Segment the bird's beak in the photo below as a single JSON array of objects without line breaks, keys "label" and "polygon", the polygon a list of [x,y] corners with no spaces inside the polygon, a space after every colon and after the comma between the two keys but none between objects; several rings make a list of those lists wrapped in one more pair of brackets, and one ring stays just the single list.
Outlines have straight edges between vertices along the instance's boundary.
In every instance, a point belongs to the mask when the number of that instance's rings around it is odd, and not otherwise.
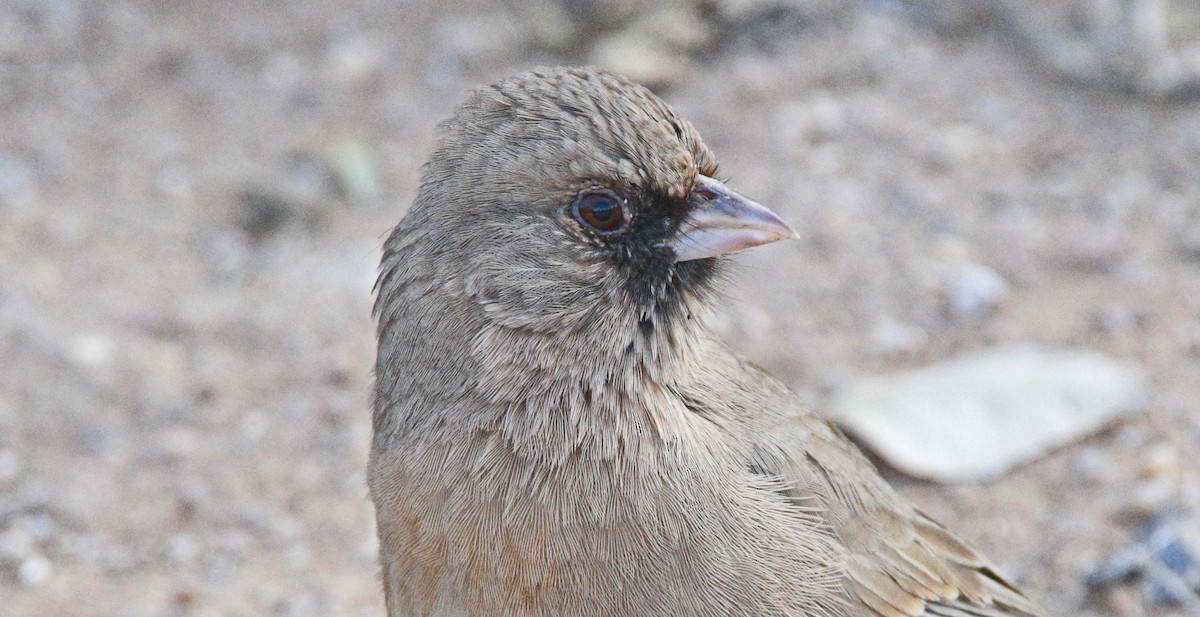
[{"label": "bird's beak", "polygon": [[668,242],[668,246],[675,252],[677,263],[722,255],[781,240],[798,238],[798,234],[772,211],[761,205],[736,193],[717,180],[701,175],[694,191],[701,198],[683,221],[675,238]]}]

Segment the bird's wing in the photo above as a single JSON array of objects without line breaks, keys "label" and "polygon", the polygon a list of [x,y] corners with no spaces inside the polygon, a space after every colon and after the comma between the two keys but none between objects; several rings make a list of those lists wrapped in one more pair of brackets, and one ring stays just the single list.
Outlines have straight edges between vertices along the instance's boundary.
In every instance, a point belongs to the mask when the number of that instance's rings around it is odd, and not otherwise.
[{"label": "bird's wing", "polygon": [[788,497],[800,508],[821,513],[833,534],[845,548],[844,585],[850,599],[864,615],[887,617],[1039,617],[1045,613],[995,571],[989,562],[953,534],[915,508],[886,483],[859,450],[833,424],[804,410],[797,398],[764,373],[759,393],[768,393],[770,411],[758,420],[764,423],[750,429],[754,455],[753,467],[762,473],[776,475],[785,484]]}]

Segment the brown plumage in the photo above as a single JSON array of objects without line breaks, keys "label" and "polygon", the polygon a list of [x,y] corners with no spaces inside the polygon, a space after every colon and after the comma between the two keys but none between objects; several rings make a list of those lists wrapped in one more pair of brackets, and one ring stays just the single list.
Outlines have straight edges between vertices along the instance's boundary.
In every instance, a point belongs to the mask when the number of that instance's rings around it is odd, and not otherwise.
[{"label": "brown plumage", "polygon": [[389,615],[494,615],[1021,616],[1042,614],[973,550],[898,495],[834,426],[809,412],[789,389],[717,341],[704,327],[723,254],[795,235],[773,214],[715,181],[716,161],[693,127],[650,92],[611,73],[589,69],[540,69],[479,89],[441,127],[415,203],[386,242],[377,288],[378,348],[373,440],[368,479],[377,514],[384,588]]}]

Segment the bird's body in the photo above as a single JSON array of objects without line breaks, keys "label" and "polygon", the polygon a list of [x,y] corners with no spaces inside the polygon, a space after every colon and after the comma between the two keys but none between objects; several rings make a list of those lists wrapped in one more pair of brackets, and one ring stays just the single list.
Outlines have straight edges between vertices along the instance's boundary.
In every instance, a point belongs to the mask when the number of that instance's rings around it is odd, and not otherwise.
[{"label": "bird's body", "polygon": [[720,254],[784,237],[782,221],[711,179],[716,165],[694,129],[649,92],[608,73],[582,69],[551,69],[528,73],[480,90],[445,124],[415,204],[387,241],[378,287],[379,350],[369,482],[377,513],[384,586],[389,616],[556,615],[1035,616],[1038,610],[969,548],[898,496],[835,427],[810,413],[788,389],[713,338],[705,327]]}]

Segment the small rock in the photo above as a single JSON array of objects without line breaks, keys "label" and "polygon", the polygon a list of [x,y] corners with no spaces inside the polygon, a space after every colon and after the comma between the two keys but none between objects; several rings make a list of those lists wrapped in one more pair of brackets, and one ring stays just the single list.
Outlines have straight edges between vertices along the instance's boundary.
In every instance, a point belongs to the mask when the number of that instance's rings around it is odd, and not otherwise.
[{"label": "small rock", "polygon": [[1107,590],[1109,591],[1104,595],[1108,605],[1112,607],[1114,617],[1128,617],[1145,615],[1139,594],[1136,589],[1125,587],[1118,587]]},{"label": "small rock", "polygon": [[356,552],[359,559],[373,563],[378,558],[379,550],[379,545],[378,536],[374,533],[369,533],[362,536],[362,541],[358,544]]},{"label": "small rock", "polygon": [[845,132],[848,122],[846,109],[839,99],[826,91],[817,91],[807,101],[784,100],[778,103],[774,116],[774,123],[779,129],[777,135],[783,144],[789,146],[825,142],[836,138]]},{"label": "small rock", "polygon": [[529,0],[515,5],[519,23],[524,33],[533,45],[547,48],[565,50],[574,48],[577,44],[585,39],[574,25],[568,10],[555,0]]},{"label": "small rock", "polygon": [[75,337],[68,342],[67,357],[78,366],[82,368],[96,370],[105,368],[111,365],[114,352],[114,346],[112,340],[103,334],[93,333]]},{"label": "small rock", "polygon": [[632,22],[631,28],[647,38],[653,37],[658,39],[677,50],[693,52],[704,49],[713,41],[714,35],[713,28],[701,13],[700,9],[691,3],[679,2],[673,3],[649,3],[652,9]]},{"label": "small rock", "polygon": [[205,256],[213,275],[220,279],[228,279],[245,270],[250,261],[251,253],[249,246],[243,237],[235,232],[230,231],[216,234],[208,245]]},{"label": "small rock", "polygon": [[809,103],[809,109],[812,129],[816,135],[823,139],[831,139],[844,133],[848,125],[847,110],[840,98],[827,92],[822,91],[815,94]]},{"label": "small rock", "polygon": [[329,49],[325,62],[326,69],[329,75],[335,80],[342,83],[360,82],[378,73],[382,65],[384,58],[383,48],[373,41],[365,38],[354,38],[337,42]]},{"label": "small rock", "polygon": [[200,552],[200,548],[194,537],[189,534],[175,534],[169,539],[167,552],[170,558],[176,564],[183,564],[191,562],[197,557]]},{"label": "small rock", "polygon": [[928,336],[924,329],[917,326],[901,322],[889,316],[884,316],[877,320],[872,331],[872,342],[878,355],[888,357],[914,353],[926,344]]},{"label": "small rock", "polygon": [[338,145],[330,154],[332,164],[337,184],[346,198],[354,202],[365,203],[376,201],[379,196],[379,188],[374,160],[368,150],[358,141],[347,141]]},{"label": "small rock", "polygon": [[1141,473],[1144,478],[1176,477],[1182,470],[1179,451],[1169,443],[1161,442],[1153,445],[1144,452]]},{"label": "small rock", "polygon": [[54,536],[57,529],[55,521],[49,514],[43,513],[34,513],[30,515],[22,518],[26,528],[33,538],[39,542],[47,542]]},{"label": "small rock", "polygon": [[989,478],[1093,432],[1143,405],[1148,396],[1147,380],[1142,368],[1092,351],[1050,348],[1029,344],[1018,344],[974,353],[929,366],[889,375],[863,377],[852,381],[834,395],[827,415],[844,425],[893,466],[914,476],[941,481],[965,481]]},{"label": "small rock", "polygon": [[290,516],[282,516],[270,522],[270,528],[273,539],[284,544],[295,542],[301,538],[304,530],[303,524],[296,519]]},{"label": "small rock", "polygon": [[269,419],[266,414],[256,410],[248,413],[243,417],[239,427],[241,436],[246,441],[250,443],[256,443],[262,439],[267,433],[270,427]]},{"label": "small rock", "polygon": [[0,561],[6,560],[22,562],[33,554],[35,546],[35,538],[29,531],[19,526],[14,526],[0,534]]},{"label": "small rock", "polygon": [[1120,448],[1126,451],[1140,451],[1148,446],[1159,437],[1144,424],[1140,423],[1130,423],[1121,426],[1115,431],[1114,440]]},{"label": "small rock", "polygon": [[1009,284],[997,273],[988,267],[976,264],[970,264],[959,268],[947,275],[943,281],[943,293],[947,306],[957,318],[980,318],[991,314],[1009,293]]},{"label": "small rock", "polygon": [[184,614],[191,614],[192,610],[196,605],[198,600],[198,593],[191,589],[180,589],[173,594],[171,600],[174,605]]},{"label": "small rock", "polygon": [[1200,324],[1192,323],[1187,324],[1181,324],[1176,331],[1176,337],[1180,346],[1185,354],[1195,358],[1200,358]]},{"label": "small rock", "polygon": [[17,480],[21,470],[20,462],[16,453],[10,449],[0,450],[0,487],[8,486]]},{"label": "small rock", "polygon": [[709,324],[723,339],[730,339],[741,340],[753,343],[765,341],[774,332],[770,315],[765,311],[759,308],[751,306],[740,306],[734,311],[719,311],[714,313]]},{"label": "small rock", "polygon": [[159,171],[155,180],[155,185],[158,190],[168,197],[177,200],[189,197],[192,193],[192,181],[187,169],[184,165],[177,164],[168,166]]},{"label": "small rock", "polygon": [[618,32],[597,42],[593,50],[592,61],[598,65],[624,75],[637,82],[643,83],[653,88],[666,87],[679,83],[687,72],[688,60],[685,55],[656,40],[634,32]]},{"label": "small rock", "polygon": [[1200,262],[1200,222],[1191,225],[1181,231],[1176,239],[1176,251],[1187,260]]},{"label": "small rock", "polygon": [[1118,305],[1110,305],[1094,309],[1088,316],[1087,325],[1089,330],[1100,335],[1114,335],[1118,336],[1130,333],[1144,323],[1146,317],[1143,313]]},{"label": "small rock", "polygon": [[183,427],[176,427],[161,432],[157,440],[158,449],[161,454],[172,459],[186,460],[195,457],[201,450],[202,441],[200,433],[194,429]]},{"label": "small rock", "polygon": [[293,217],[296,207],[285,198],[269,190],[253,187],[243,191],[236,197],[240,208],[238,223],[242,230],[255,242],[260,242],[277,232],[289,220]]},{"label": "small rock", "polygon": [[1176,478],[1160,476],[1141,481],[1133,488],[1132,497],[1134,506],[1142,512],[1155,512],[1166,508],[1179,498],[1179,484]]},{"label": "small rock", "polygon": [[460,16],[437,24],[436,38],[438,54],[461,60],[473,58],[494,58],[501,57],[518,47],[522,33],[520,27],[509,18],[505,12],[493,12],[472,17]]},{"label": "small rock", "polygon": [[1086,444],[1077,449],[1073,462],[1074,471],[1090,482],[1102,483],[1109,482],[1120,475],[1120,467],[1109,454],[1089,444]]},{"label": "small rock", "polygon": [[48,581],[52,574],[52,565],[50,561],[44,557],[39,555],[33,555],[22,562],[17,571],[17,580],[23,585],[29,587],[35,587],[43,584]]},{"label": "small rock", "polygon": [[756,307],[744,306],[734,319],[741,337],[751,341],[763,341],[768,339],[772,333],[777,331],[773,326],[771,317],[767,312]]},{"label": "small rock", "polygon": [[338,180],[330,164],[321,158],[302,151],[298,151],[289,155],[282,163],[279,176],[279,189],[291,199],[301,203],[316,204],[328,200],[338,193]]},{"label": "small rock", "polygon": [[10,200],[29,191],[31,187],[30,174],[23,168],[0,156],[0,200]]},{"label": "small rock", "polygon": [[1105,273],[1113,271],[1125,257],[1127,248],[1119,226],[1111,224],[1092,224],[1075,226],[1064,231],[1056,249],[1055,259],[1063,268],[1086,273]]},{"label": "small rock", "polygon": [[297,56],[287,52],[279,52],[272,55],[266,63],[262,75],[263,82],[273,89],[280,92],[289,90],[302,82],[305,77],[306,68]]},{"label": "small rock", "polygon": [[285,569],[289,572],[294,574],[302,571],[311,565],[312,552],[304,542],[298,542],[288,547],[284,552],[283,556]]},{"label": "small rock", "polygon": [[1160,514],[1147,525],[1138,542],[1119,551],[1086,577],[1085,582],[1093,589],[1110,589],[1134,579],[1142,579],[1144,596],[1152,603],[1158,605],[1179,605],[1196,614],[1200,614],[1200,526],[1194,521],[1175,516]]}]

